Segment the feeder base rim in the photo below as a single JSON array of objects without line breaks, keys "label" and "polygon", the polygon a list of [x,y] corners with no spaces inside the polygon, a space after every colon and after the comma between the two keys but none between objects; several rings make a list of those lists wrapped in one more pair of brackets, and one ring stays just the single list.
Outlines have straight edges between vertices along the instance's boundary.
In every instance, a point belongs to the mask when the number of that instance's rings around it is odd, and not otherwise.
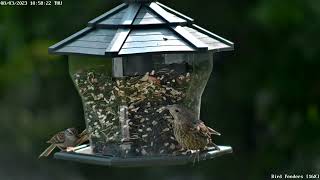
[{"label": "feeder base rim", "polygon": [[[105,156],[93,154],[90,145],[82,145],[78,146],[74,152],[58,152],[54,154],[54,158],[64,160],[82,163],[98,165],[106,166],[119,167],[134,167],[155,166],[183,165],[190,163],[197,162],[198,158],[195,159],[196,154],[179,155],[163,156],[129,157],[125,158]],[[201,152],[199,156],[199,160],[202,161],[212,159],[223,155],[233,153],[232,147],[228,146],[219,146],[220,150],[210,150]]]}]

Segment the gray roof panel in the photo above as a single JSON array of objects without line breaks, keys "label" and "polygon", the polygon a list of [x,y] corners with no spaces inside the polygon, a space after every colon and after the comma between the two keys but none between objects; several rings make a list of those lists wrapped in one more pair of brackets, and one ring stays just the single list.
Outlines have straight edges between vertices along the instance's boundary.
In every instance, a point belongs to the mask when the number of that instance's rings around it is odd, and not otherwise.
[{"label": "gray roof panel", "polygon": [[136,30],[131,32],[131,35],[141,36],[154,35],[171,35],[173,34],[169,29],[165,28],[153,28],[151,29],[143,29],[143,31],[140,31]]},{"label": "gray roof panel", "polygon": [[116,34],[116,30],[114,29],[96,29],[92,31],[83,36],[78,38],[78,40],[89,41],[94,41],[106,43],[107,41],[109,44],[115,35]]},{"label": "gray roof panel", "polygon": [[94,41],[87,41],[81,40],[77,40],[73,42],[72,42],[65,47],[77,47],[92,48],[100,48],[98,49],[103,48],[101,49],[105,48],[104,49],[111,43],[106,43]]},{"label": "gray roof panel", "polygon": [[122,19],[123,19],[128,9],[129,8],[125,8],[121,10],[115,14],[112,15],[98,23],[98,24],[105,25],[109,25],[120,24],[122,23]]},{"label": "gray roof panel", "polygon": [[131,4],[128,8],[122,20],[121,24],[124,25],[132,25],[132,24],[134,21],[142,5],[137,3],[133,3],[135,4]]},{"label": "gray roof panel", "polygon": [[208,50],[208,46],[197,38],[192,34],[187,31],[184,27],[180,26],[176,26],[176,27],[171,28],[182,37],[188,42],[194,46],[199,49],[204,49]]},{"label": "gray roof panel", "polygon": [[71,40],[62,47],[55,51],[60,54],[63,53],[65,54],[70,53],[77,53],[81,54],[83,52],[82,54],[94,55],[104,55],[106,49],[110,44],[116,33],[116,30],[102,29],[96,29],[76,39]]},{"label": "gray roof panel", "polygon": [[128,6],[128,4],[124,3],[123,3],[118,6],[110,10],[103,14],[88,22],[88,25],[91,26],[99,22],[100,22],[108,17],[113,15],[117,13],[122,10]]},{"label": "gray roof panel", "polygon": [[105,49],[106,53],[115,53],[119,52],[124,42],[127,38],[130,32],[130,29],[128,28],[124,29],[119,29],[111,42],[109,46]]},{"label": "gray roof panel", "polygon": [[66,55],[69,54],[80,54],[93,55],[104,56],[105,54],[105,49],[86,48],[82,47],[70,47],[66,46],[56,51],[55,53],[60,54]]},{"label": "gray roof panel", "polygon": [[143,6],[140,10],[133,24],[136,25],[142,25],[159,24],[165,24],[165,22],[154,13],[150,10]]},{"label": "gray roof panel", "polygon": [[196,50],[181,38],[169,29],[162,28],[160,29],[153,29],[153,31],[141,29],[137,30],[134,30],[130,33],[122,47],[119,54],[126,54],[131,53],[135,54],[140,52],[137,51],[142,51],[139,53],[148,53],[160,51],[162,52],[183,51],[194,51]]},{"label": "gray roof panel", "polygon": [[181,40],[182,42],[182,39],[173,32],[171,30],[164,28],[156,28],[152,29],[140,29],[132,30],[125,43],[130,42],[139,42],[156,41],[177,40]]},{"label": "gray roof panel", "polygon": [[195,51],[192,47],[186,46],[159,46],[157,47],[150,47],[132,48],[128,49],[122,48],[120,52],[119,51],[119,55],[127,55],[134,54],[151,53],[157,53],[162,52],[160,53],[178,52],[191,52]]},{"label": "gray roof panel", "polygon": [[185,31],[186,30],[196,38],[204,43],[208,46],[208,50],[218,50],[220,51],[231,48],[231,46],[220,41],[211,37],[196,30],[192,28],[188,27],[184,27]]},{"label": "gray roof panel", "polygon": [[49,47],[49,52],[55,53],[54,52],[54,51],[62,46],[63,46],[76,38],[78,38],[90,32],[94,28],[88,27],[85,28],[74,34],[59,42]]},{"label": "gray roof panel", "polygon": [[147,41],[142,43],[140,42],[127,42],[123,45],[122,49],[127,48],[133,48],[149,47],[166,46],[187,46],[189,45],[180,40],[174,39],[176,40],[159,41]]},{"label": "gray roof panel", "polygon": [[141,4],[135,3],[121,10],[115,14],[109,17],[98,23],[98,25],[102,26],[107,25],[111,25],[109,26],[116,25],[131,25],[135,19],[135,18],[141,7]]}]

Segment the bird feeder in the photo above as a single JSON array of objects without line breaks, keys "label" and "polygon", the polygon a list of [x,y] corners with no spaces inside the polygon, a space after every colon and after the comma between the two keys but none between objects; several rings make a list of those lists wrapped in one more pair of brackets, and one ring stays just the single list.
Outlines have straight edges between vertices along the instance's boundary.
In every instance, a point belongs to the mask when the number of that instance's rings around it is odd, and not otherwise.
[{"label": "bird feeder", "polygon": [[[213,64],[213,53],[233,50],[233,43],[208,31],[194,24],[194,20],[158,2],[146,0],[127,1],[113,9],[90,21],[85,28],[49,48],[50,54],[67,55],[69,59],[70,75],[82,99],[87,130],[90,132],[90,145],[78,147],[75,152],[59,152],[55,154],[55,158],[95,164],[114,166],[133,166],[183,164],[193,160],[189,154],[179,152],[181,148],[174,137],[171,123],[173,118],[165,107],[174,104],[182,105],[194,112],[200,118],[201,97],[211,73]],[[208,159],[231,152],[231,147],[225,146],[220,146],[220,150],[208,150],[200,154],[200,160]]]}]

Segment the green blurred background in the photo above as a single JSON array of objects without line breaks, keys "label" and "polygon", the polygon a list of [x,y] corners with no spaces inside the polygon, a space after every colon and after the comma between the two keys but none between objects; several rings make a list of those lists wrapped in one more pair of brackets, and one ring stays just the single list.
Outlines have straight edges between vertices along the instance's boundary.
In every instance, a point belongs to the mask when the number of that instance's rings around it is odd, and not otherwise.
[{"label": "green blurred background", "polygon": [[319,35],[320,29],[320,0],[254,0],[250,1],[228,0],[165,0],[161,2],[196,19],[196,23],[234,42],[236,51],[224,53],[214,61],[214,71],[203,96],[202,119],[208,124],[224,134],[215,140],[218,144],[231,145],[234,149],[234,153],[192,166],[133,168],[112,168],[81,164],[51,159],[38,160],[37,157],[46,146],[45,141],[56,132],[68,127],[84,128],[83,112],[80,99],[68,74],[68,63],[65,57],[54,56],[47,53],[48,47],[84,27],[87,22],[120,3],[120,0],[65,0],[62,6],[50,6],[18,7],[0,6],[0,136],[0,180],[25,179],[39,180],[46,179],[51,180],[128,179],[210,180],[215,179],[269,179],[271,173],[320,173],[320,59]]}]

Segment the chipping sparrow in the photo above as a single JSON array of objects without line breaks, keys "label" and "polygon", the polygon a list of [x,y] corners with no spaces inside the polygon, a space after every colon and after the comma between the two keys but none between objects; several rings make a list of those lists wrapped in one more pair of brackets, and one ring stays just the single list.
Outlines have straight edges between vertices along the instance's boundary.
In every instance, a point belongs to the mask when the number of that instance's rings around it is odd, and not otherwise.
[{"label": "chipping sparrow", "polygon": [[69,128],[64,131],[59,132],[55,135],[48,141],[46,142],[51,144],[44,152],[40,154],[39,158],[49,156],[52,151],[57,147],[61,150],[64,151],[68,151],[68,148],[71,148],[81,144],[88,140],[88,136],[89,138],[87,131],[85,130],[79,135],[77,130],[74,128]]}]

